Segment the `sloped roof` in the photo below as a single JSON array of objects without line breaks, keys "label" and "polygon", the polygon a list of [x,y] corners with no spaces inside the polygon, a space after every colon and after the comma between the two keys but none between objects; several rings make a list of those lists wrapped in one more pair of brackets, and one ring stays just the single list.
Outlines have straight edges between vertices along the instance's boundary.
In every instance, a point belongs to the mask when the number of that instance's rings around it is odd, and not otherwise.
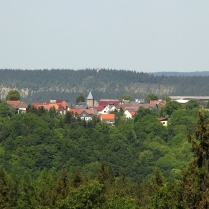
[{"label": "sloped roof", "polygon": [[104,108],[104,106],[97,106],[95,107],[92,108],[98,111],[102,111]]},{"label": "sloped roof", "polygon": [[19,108],[27,108],[28,105],[24,102],[17,100],[18,101],[13,101],[9,100],[8,102],[7,100],[7,104],[8,104],[14,107]]},{"label": "sloped roof", "polygon": [[51,110],[49,109],[54,107],[57,111],[61,106],[64,108],[62,105],[55,103],[32,103],[32,107],[33,106],[36,108],[42,107],[48,110]]},{"label": "sloped roof", "polygon": [[157,118],[157,120],[162,121],[167,121],[169,119],[165,118],[161,117],[162,118]]},{"label": "sloped roof", "polygon": [[87,112],[86,113],[90,115],[95,114],[95,110],[91,109],[87,109],[83,111]]},{"label": "sloped roof", "polygon": [[150,104],[151,104],[155,105],[160,103],[162,101],[156,100],[150,100]]},{"label": "sloped roof", "polygon": [[18,105],[17,107],[20,108],[27,108],[28,106],[26,103],[21,101]]},{"label": "sloped roof", "polygon": [[8,102],[7,100],[7,104],[12,105],[16,107],[20,104],[20,103],[19,99],[18,101],[13,101],[9,100]]},{"label": "sloped roof", "polygon": [[129,111],[133,118],[135,116],[136,112],[137,111]]},{"label": "sloped roof", "polygon": [[116,120],[115,119],[115,115],[113,114],[101,114],[100,117],[102,121]]},{"label": "sloped roof", "polygon": [[70,109],[70,112],[74,114],[75,115],[76,114],[80,115],[84,110],[87,110],[85,109]]},{"label": "sloped roof", "polygon": [[105,99],[101,100],[98,102],[98,106],[103,106],[103,107],[108,105],[112,105],[117,106],[119,104],[119,100],[103,100]]},{"label": "sloped roof", "polygon": [[58,106],[64,109],[67,109],[67,104],[62,102],[60,103],[56,103]]},{"label": "sloped roof", "polygon": [[90,90],[88,97],[87,95],[87,100],[93,100],[94,99],[92,94]]}]

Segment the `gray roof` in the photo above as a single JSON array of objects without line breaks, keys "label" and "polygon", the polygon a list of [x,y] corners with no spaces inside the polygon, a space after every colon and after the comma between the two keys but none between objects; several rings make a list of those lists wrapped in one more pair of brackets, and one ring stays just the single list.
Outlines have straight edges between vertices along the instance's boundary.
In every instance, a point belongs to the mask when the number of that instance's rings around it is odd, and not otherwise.
[{"label": "gray roof", "polygon": [[93,100],[93,96],[90,90],[88,97],[87,95],[87,100]]}]

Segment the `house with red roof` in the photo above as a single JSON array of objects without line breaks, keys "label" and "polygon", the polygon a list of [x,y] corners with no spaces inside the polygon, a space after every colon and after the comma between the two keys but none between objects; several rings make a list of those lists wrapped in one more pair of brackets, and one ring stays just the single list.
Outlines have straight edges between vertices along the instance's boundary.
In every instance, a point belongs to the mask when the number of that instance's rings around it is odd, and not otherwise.
[{"label": "house with red roof", "polygon": [[14,101],[8,100],[7,103],[9,106],[15,109],[16,109],[18,114],[21,113],[26,113],[27,108],[28,106],[25,102],[17,100],[18,101]]},{"label": "house with red roof", "polygon": [[98,106],[103,106],[103,108],[109,105],[116,106],[120,103],[120,101],[116,99],[100,99],[98,102]]},{"label": "house with red roof", "polygon": [[100,120],[109,124],[114,125],[115,123],[115,114],[100,114]]},{"label": "house with red roof", "polygon": [[164,125],[162,126],[167,126],[168,124],[168,119],[166,118],[160,117],[162,118],[157,118],[158,122],[159,121]]},{"label": "house with red roof", "polygon": [[58,113],[64,115],[62,114],[66,114],[66,110],[67,111],[70,109],[71,105],[68,100],[50,100],[50,102],[36,102],[32,103],[32,107],[33,106],[38,109],[38,108],[42,107],[47,110],[49,111],[51,108],[55,108],[55,109]]},{"label": "house with red roof", "polygon": [[97,111],[96,111],[92,109],[70,109],[70,111],[74,116],[75,117],[79,116],[82,120],[86,120],[87,121],[92,120],[93,115],[97,115]]},{"label": "house with red roof", "polygon": [[137,111],[131,110],[125,110],[124,114],[127,119],[129,118],[133,118],[135,115]]}]

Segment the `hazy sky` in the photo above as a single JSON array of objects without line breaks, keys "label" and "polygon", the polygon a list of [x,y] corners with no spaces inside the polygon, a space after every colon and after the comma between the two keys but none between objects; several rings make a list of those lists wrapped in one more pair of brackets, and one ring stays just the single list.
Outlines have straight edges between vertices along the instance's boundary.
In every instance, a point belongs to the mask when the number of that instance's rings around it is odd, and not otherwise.
[{"label": "hazy sky", "polygon": [[133,70],[146,72],[163,71],[209,71],[209,0],[93,0],[0,0],[0,69],[10,68],[13,69],[50,69],[54,68],[67,69],[103,68]]}]

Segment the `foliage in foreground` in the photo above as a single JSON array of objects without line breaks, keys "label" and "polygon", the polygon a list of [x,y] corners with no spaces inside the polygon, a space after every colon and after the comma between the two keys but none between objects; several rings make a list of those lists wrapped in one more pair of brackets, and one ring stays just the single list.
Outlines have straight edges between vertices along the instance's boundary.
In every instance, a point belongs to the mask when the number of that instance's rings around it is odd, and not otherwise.
[{"label": "foliage in foreground", "polygon": [[[140,108],[134,120],[125,120],[121,113],[115,113],[118,117],[116,127],[98,121],[96,117],[90,122],[83,121],[78,118],[76,120],[70,113],[60,117],[52,110],[36,109],[30,108],[26,114],[16,114],[8,109],[4,103],[0,103],[0,165],[0,208],[97,208],[184,208],[199,209],[208,208],[208,156],[208,137],[209,132],[207,114],[198,113],[197,109],[186,109],[178,108],[173,110],[170,116],[168,127],[164,127],[156,118],[160,112]],[[187,134],[189,134],[189,141],[192,145],[192,153],[190,149],[191,145],[187,142]],[[199,117],[198,124],[194,125]]]}]

